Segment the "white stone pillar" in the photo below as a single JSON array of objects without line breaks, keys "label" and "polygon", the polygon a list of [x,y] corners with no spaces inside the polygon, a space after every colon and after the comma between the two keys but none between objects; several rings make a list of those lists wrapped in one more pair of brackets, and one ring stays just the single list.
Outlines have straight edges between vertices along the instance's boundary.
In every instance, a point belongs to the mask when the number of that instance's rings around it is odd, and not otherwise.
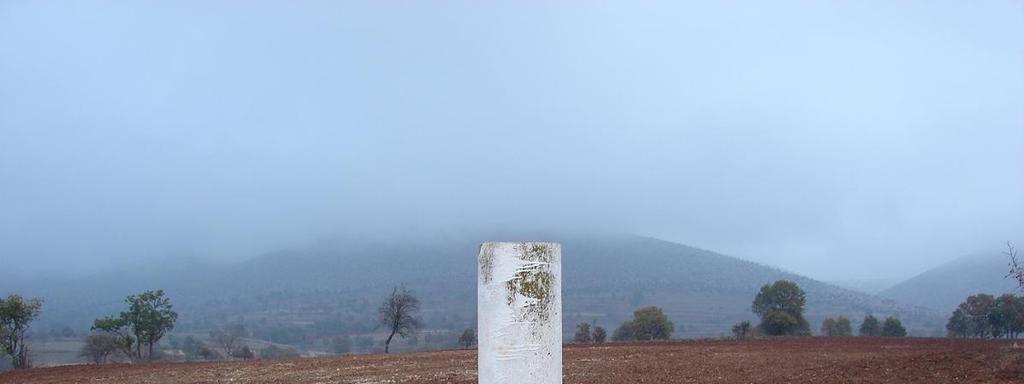
[{"label": "white stone pillar", "polygon": [[530,242],[489,242],[481,245],[479,256],[478,291],[478,384],[562,384],[561,259],[561,245],[556,243]]}]

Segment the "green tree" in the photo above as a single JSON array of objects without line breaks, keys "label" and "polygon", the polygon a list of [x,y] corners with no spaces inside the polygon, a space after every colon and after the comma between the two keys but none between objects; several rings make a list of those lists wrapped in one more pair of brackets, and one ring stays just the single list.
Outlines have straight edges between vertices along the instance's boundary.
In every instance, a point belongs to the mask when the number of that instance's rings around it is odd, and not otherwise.
[{"label": "green tree", "polygon": [[590,324],[585,322],[577,323],[576,330],[573,340],[574,343],[590,343],[593,341],[591,333],[591,328]]},{"label": "green tree", "polygon": [[[139,295],[131,295],[126,298],[126,302],[129,306],[129,311],[121,313],[121,317],[127,321],[130,325],[136,340],[136,357],[140,359],[152,357],[154,345],[169,331],[173,328],[177,318],[177,314],[173,309],[169,299],[161,289],[155,291],[146,291]],[[141,348],[144,344],[147,348],[147,352],[144,357]]]},{"label": "green tree", "polygon": [[828,318],[822,322],[821,333],[824,336],[838,337],[851,336],[852,334],[852,328],[850,320],[844,316],[841,315],[836,318]]},{"label": "green tree", "polygon": [[965,301],[958,305],[958,309],[962,310],[967,317],[968,321],[968,334],[975,337],[982,338],[986,338],[992,334],[992,328],[989,316],[995,304],[995,299],[992,295],[986,294],[977,294],[968,297]]},{"label": "green tree", "polygon": [[1015,338],[1021,331],[1022,326],[1024,326],[1024,300],[1012,294],[1004,294],[995,299],[994,304],[989,313],[988,318],[993,337],[1000,337]]},{"label": "green tree", "polygon": [[477,338],[475,330],[471,328],[466,328],[457,342],[466,349],[470,348],[477,343]]},{"label": "green tree", "polygon": [[750,321],[743,321],[736,324],[732,327],[732,333],[735,338],[739,340],[745,339],[749,337],[752,331],[752,325]]},{"label": "green tree", "polygon": [[880,321],[874,316],[869,314],[863,320],[859,328],[859,336],[880,336],[882,329]]},{"label": "green tree", "polygon": [[1022,333],[1024,333],[1024,296],[1014,296],[1014,300],[1011,312],[1013,313],[1012,320],[1010,320],[1009,331],[1011,338],[1017,338]]},{"label": "green tree", "polygon": [[32,321],[40,314],[42,306],[42,300],[37,298],[27,300],[19,295],[10,295],[5,298],[0,298],[0,355],[4,354],[10,356],[12,366],[17,369],[30,368],[29,351],[26,342],[28,330]]},{"label": "green tree", "polygon": [[837,333],[836,320],[832,318],[826,318],[822,323],[820,331],[823,336],[837,336],[836,333]]},{"label": "green tree", "polygon": [[606,341],[607,335],[606,331],[603,327],[596,326],[593,331],[593,341],[596,343],[603,343]]},{"label": "green tree", "polygon": [[634,312],[634,318],[632,322],[633,332],[636,340],[646,341],[647,340],[668,340],[674,331],[674,325],[663,312],[661,308],[652,306],[639,309]]},{"label": "green tree", "polygon": [[633,325],[631,321],[625,321],[614,331],[612,337],[612,341],[632,341],[636,340],[636,338]]},{"label": "green tree", "polygon": [[836,320],[836,331],[834,336],[839,336],[843,337],[852,336],[853,334],[851,321],[846,316],[840,315]]},{"label": "green tree", "polygon": [[904,337],[907,333],[900,320],[892,316],[886,318],[883,324],[881,332],[881,336],[886,337]]},{"label": "green tree", "polygon": [[764,285],[753,301],[752,311],[762,319],[760,327],[767,335],[809,335],[809,323],[804,319],[803,315],[806,298],[804,291],[794,282],[785,280],[779,280],[770,285]]},{"label": "green tree", "polygon": [[962,309],[958,308],[952,312],[952,314],[948,320],[946,325],[947,333],[950,337],[968,337],[970,334],[970,320],[966,314]]},{"label": "green tree", "polygon": [[[93,330],[103,331],[116,337],[118,345],[132,361],[153,358],[153,348],[165,334],[173,328],[177,318],[177,314],[162,290],[147,291],[139,295],[130,295],[124,300],[128,305],[128,311],[121,312],[119,316],[102,318],[95,320]],[[143,352],[142,346],[146,346],[146,353]]]},{"label": "green tree", "polygon": [[809,331],[807,322],[801,318],[796,317],[788,313],[779,311],[766,313],[768,314],[762,318],[762,323],[758,326],[765,334],[778,336],[781,335],[807,335]]}]

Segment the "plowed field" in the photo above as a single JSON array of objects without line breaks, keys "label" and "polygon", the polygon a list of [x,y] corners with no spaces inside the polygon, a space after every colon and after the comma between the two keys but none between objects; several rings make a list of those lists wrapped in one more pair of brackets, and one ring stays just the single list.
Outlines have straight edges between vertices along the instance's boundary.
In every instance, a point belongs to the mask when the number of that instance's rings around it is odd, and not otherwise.
[{"label": "plowed field", "polygon": [[[1024,348],[1013,348],[1013,342],[944,339],[826,338],[817,337],[743,341],[694,341],[648,344],[607,344],[599,346],[569,346],[565,348],[565,383],[1024,383]],[[271,361],[137,364],[133,365],[72,366],[33,369],[0,374],[0,382],[9,383],[476,383],[476,351],[442,351],[442,352],[352,356]]]}]

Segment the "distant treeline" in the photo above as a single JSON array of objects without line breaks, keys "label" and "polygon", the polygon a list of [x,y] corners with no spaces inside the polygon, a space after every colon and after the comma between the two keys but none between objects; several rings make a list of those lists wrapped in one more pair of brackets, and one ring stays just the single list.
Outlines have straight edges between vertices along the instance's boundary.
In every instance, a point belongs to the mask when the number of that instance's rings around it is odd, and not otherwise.
[{"label": "distant treeline", "polygon": [[951,315],[946,326],[949,335],[955,337],[992,338],[1018,338],[1024,331],[1024,296],[1018,296],[1011,294],[1004,294],[998,297],[987,294],[976,294],[966,298]]}]

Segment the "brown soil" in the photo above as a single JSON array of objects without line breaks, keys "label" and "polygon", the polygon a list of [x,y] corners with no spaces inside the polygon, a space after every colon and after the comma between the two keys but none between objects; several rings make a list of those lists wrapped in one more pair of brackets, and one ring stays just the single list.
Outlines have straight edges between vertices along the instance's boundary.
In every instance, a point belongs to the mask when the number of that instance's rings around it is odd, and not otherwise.
[{"label": "brown soil", "polygon": [[[565,350],[565,383],[1024,383],[1024,348],[1011,348],[1012,342],[946,339],[824,338],[817,337],[743,341],[694,341],[650,344],[609,344],[598,346],[568,346]],[[443,351],[439,352],[384,355],[364,355],[272,361],[138,364],[134,365],[70,366],[13,371],[0,374],[0,382],[13,383],[476,383],[476,351]]]}]

